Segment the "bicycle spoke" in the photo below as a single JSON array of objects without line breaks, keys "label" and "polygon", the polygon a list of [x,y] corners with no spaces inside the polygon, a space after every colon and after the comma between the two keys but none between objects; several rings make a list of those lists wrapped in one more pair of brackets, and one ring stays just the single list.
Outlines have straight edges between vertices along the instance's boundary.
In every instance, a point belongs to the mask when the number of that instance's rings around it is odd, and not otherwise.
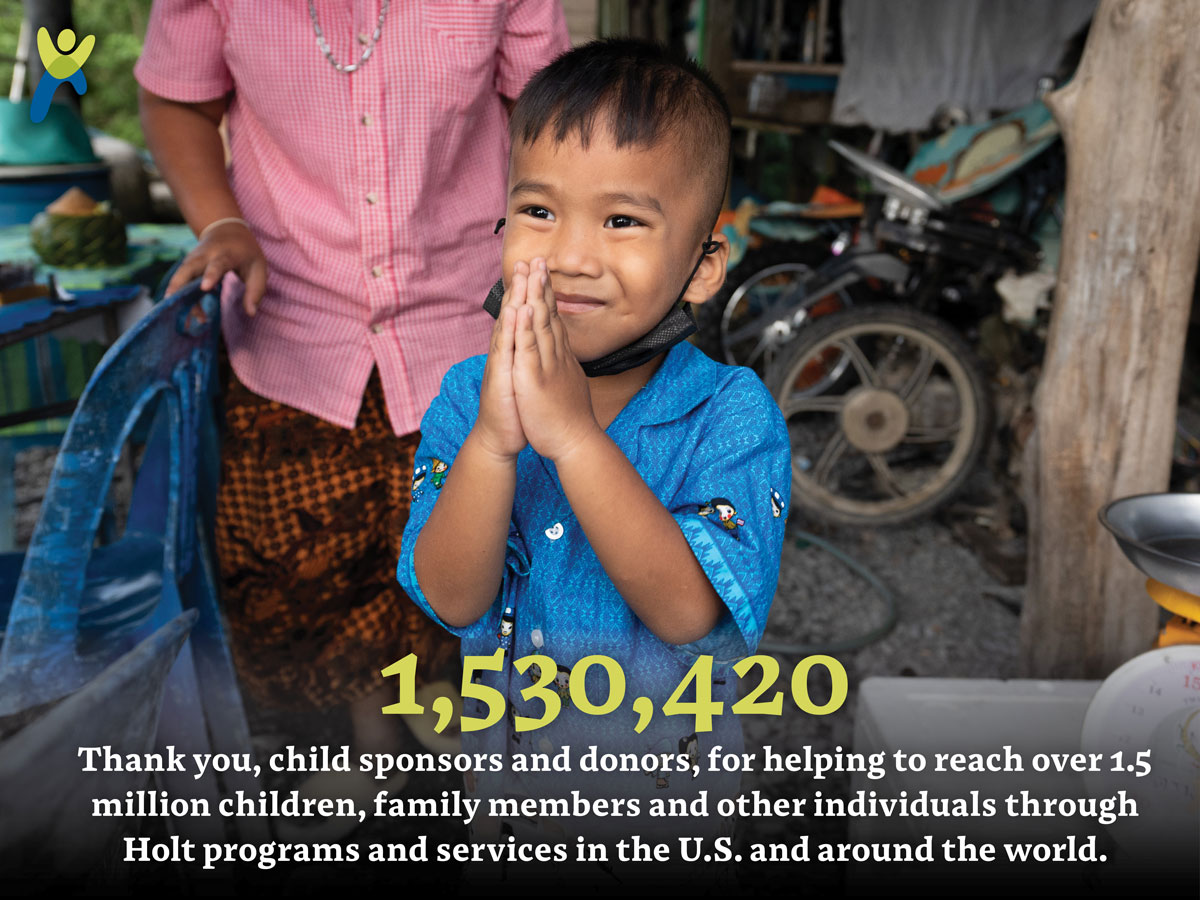
[{"label": "bicycle spoke", "polygon": [[759,316],[752,322],[726,334],[726,346],[733,346],[741,342],[763,333],[769,327],[778,320],[770,316]]},{"label": "bicycle spoke", "polygon": [[917,364],[912,372],[898,392],[907,407],[918,397],[924,389],[936,360],[929,348],[922,346]]},{"label": "bicycle spoke", "polygon": [[840,413],[845,400],[844,395],[832,396],[813,396],[793,395],[782,408],[786,419],[798,413],[815,412],[823,412],[835,414]]},{"label": "bicycle spoke", "polygon": [[823,485],[828,479],[835,463],[843,454],[847,446],[847,442],[840,428],[826,445],[813,468],[812,473],[813,480],[819,485]]},{"label": "bicycle spoke", "polygon": [[864,384],[874,387],[879,385],[877,373],[872,365],[853,338],[845,337],[832,344],[847,354]]},{"label": "bicycle spoke", "polygon": [[876,453],[867,453],[865,456],[886,490],[897,497],[905,497],[905,491],[901,488],[883,455]]},{"label": "bicycle spoke", "polygon": [[[754,368],[760,358],[764,358],[764,367],[770,364],[771,360],[769,357],[765,357],[766,353],[770,346],[770,343],[764,335],[757,343],[753,349],[748,353],[744,359],[734,364],[743,365],[747,367]],[[730,348],[730,354],[732,350],[732,345],[728,345]]]}]

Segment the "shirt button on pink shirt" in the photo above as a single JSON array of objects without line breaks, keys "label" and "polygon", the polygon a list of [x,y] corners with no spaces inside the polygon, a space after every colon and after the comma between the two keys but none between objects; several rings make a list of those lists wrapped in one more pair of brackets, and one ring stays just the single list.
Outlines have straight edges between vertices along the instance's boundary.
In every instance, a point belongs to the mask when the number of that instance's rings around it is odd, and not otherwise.
[{"label": "shirt button on pink shirt", "polygon": [[[306,3],[264,3],[259,0],[157,0],[152,8],[143,51],[134,73],[145,90],[178,102],[204,102],[230,95],[227,121],[231,148],[230,182],[243,216],[250,223],[270,267],[268,287],[256,317],[245,317],[235,276],[228,276],[223,304],[223,331],[234,371],[252,391],[342,426],[353,427],[372,368],[378,367],[395,433],[415,432],[448,367],[485,350],[492,323],[480,305],[499,274],[500,240],[491,231],[504,210],[507,169],[507,120],[501,97],[516,97],[530,76],[570,46],[559,0],[452,0],[390,3],[379,41],[362,68],[348,75],[335,70],[318,48]],[[315,0],[316,15],[335,59],[344,64],[357,62],[379,19],[381,0]]]}]

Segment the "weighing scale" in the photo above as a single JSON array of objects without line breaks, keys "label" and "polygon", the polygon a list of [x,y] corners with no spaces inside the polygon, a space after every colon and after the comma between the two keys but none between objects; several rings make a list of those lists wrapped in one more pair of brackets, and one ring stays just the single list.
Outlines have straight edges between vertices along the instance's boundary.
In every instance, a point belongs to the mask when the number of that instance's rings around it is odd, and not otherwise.
[{"label": "weighing scale", "polygon": [[[1177,852],[1194,861],[1200,844],[1200,494],[1148,494],[1119,499],[1100,512],[1100,521],[1113,534],[1129,561],[1149,577],[1145,586],[1152,601],[1173,614],[1156,639],[1155,648],[1128,661],[1105,679],[1086,712],[1081,738],[1081,750],[1104,753],[1107,771],[1088,774],[1088,791],[1095,797],[1111,797],[1123,790],[1138,803],[1140,816],[1119,819],[1107,827],[1119,846],[1133,855],[1160,858]],[[1150,774],[1137,778],[1137,753],[1149,749]]]}]

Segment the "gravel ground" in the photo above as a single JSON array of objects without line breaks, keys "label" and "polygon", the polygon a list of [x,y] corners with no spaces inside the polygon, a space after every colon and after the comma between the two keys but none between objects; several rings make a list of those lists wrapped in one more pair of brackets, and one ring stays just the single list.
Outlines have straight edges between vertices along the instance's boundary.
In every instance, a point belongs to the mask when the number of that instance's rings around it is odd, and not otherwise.
[{"label": "gravel ground", "polygon": [[[821,752],[852,748],[857,686],[870,676],[1010,678],[1017,675],[1019,590],[997,584],[983,569],[972,553],[954,541],[949,527],[932,519],[897,528],[824,530],[819,535],[866,566],[896,595],[898,620],[888,634],[858,649],[830,653],[847,668],[850,694],[841,710],[818,718],[786,706],[783,717],[747,717],[743,720],[748,751],[770,745],[777,751],[800,752],[806,744]],[[784,549],[779,588],[767,627],[766,639],[812,645],[838,643],[863,635],[886,620],[887,604],[865,580],[827,552],[797,538],[791,527]],[[845,876],[842,865],[820,864],[756,866],[745,862],[738,873],[744,888],[773,893],[837,894]],[[834,841],[846,838],[848,823],[843,819],[792,819],[766,818],[742,821],[742,840],[793,842],[808,833],[813,841]],[[845,796],[849,793],[850,776],[829,776],[817,783],[808,776],[754,773],[743,780],[743,791],[760,790],[767,798],[809,796],[818,788],[827,796]],[[786,674],[800,654],[777,655]]]}]

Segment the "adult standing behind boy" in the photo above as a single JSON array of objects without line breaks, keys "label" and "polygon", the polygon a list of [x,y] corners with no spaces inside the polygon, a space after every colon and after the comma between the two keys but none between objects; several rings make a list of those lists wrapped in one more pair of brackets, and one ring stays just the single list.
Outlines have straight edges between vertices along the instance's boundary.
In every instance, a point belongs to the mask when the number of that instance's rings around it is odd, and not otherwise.
[{"label": "adult standing behind boy", "polygon": [[[490,236],[504,201],[507,107],[531,74],[569,45],[558,0],[487,2],[376,0],[263,3],[256,0],[158,0],[152,10],[143,53],[136,69],[146,141],[199,240],[168,288],[201,276],[206,289],[226,278],[221,315],[230,371],[224,385],[228,429],[223,444],[217,546],[234,651],[243,683],[257,699],[275,706],[350,704],[357,751],[395,750],[380,707],[391,700],[395,687],[381,684],[380,669],[409,651],[418,653],[423,673],[435,675],[455,652],[396,586],[392,572],[407,511],[419,420],[449,366],[485,348],[491,324],[479,306],[499,264],[499,240]],[[230,158],[227,170],[218,126],[227,115]]]}]

